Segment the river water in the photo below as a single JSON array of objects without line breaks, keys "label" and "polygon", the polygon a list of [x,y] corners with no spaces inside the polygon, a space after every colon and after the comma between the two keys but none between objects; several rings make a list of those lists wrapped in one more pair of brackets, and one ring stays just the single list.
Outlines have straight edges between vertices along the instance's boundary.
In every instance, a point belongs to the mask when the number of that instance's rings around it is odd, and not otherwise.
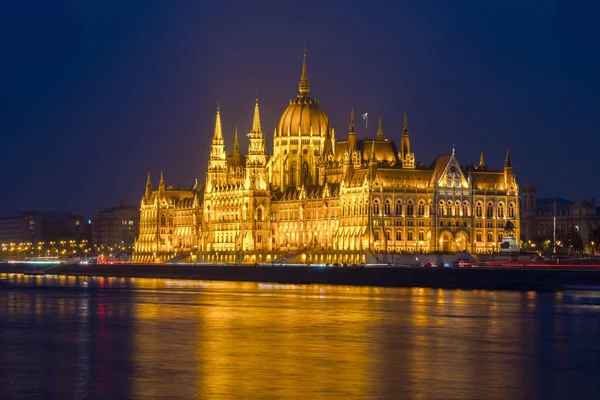
[{"label": "river water", "polygon": [[34,277],[11,275],[0,287],[0,399],[277,399],[600,399],[600,307],[565,305],[562,293],[552,293],[380,288],[186,281],[161,279]]}]

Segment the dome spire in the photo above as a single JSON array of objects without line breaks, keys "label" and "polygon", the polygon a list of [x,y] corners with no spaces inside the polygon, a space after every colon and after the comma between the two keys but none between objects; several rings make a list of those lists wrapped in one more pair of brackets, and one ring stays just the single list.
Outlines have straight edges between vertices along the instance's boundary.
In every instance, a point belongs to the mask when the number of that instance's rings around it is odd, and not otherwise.
[{"label": "dome spire", "polygon": [[306,55],[306,44],[304,47],[303,63],[302,66],[301,78],[299,84],[299,92],[300,96],[304,96],[309,94],[309,84],[307,76]]}]

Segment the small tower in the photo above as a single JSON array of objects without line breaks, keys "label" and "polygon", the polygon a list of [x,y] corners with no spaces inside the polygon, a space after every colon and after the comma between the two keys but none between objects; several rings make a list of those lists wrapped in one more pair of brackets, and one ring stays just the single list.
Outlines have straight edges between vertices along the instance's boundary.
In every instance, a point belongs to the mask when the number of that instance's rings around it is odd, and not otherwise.
[{"label": "small tower", "polygon": [[146,185],[146,188],[144,197],[147,201],[151,196],[152,192],[152,187],[150,173],[149,171],[148,174]]},{"label": "small tower", "polygon": [[224,184],[226,180],[227,163],[225,149],[224,139],[222,133],[220,110],[219,104],[217,106],[217,111],[215,121],[215,125],[208,165],[207,179],[207,183],[209,190],[214,186],[220,183]]},{"label": "small tower", "polygon": [[355,122],[354,109],[352,106],[350,118],[349,131],[347,145],[347,151],[351,159],[353,153],[356,149],[356,137]]},{"label": "small tower", "polygon": [[238,129],[236,124],[236,126],[234,136],[233,152],[232,161],[233,165],[235,166],[239,166],[240,164],[240,151],[239,144]]},{"label": "small tower", "polygon": [[480,158],[478,167],[481,169],[485,168],[486,166],[484,158],[484,154],[483,149],[480,154]]},{"label": "small tower", "polygon": [[266,158],[265,143],[262,130],[260,123],[260,115],[258,97],[256,99],[253,120],[253,124],[251,132],[249,133],[250,139],[248,154],[246,158],[246,188],[253,187],[257,189],[266,189]]},{"label": "small tower", "polygon": [[404,116],[404,124],[402,134],[400,150],[399,157],[403,168],[411,169],[415,169],[415,160],[414,153],[411,152],[410,143],[409,133],[407,119],[407,115],[405,111]]},{"label": "small tower", "polygon": [[376,136],[377,141],[378,140],[383,140],[382,122],[382,120],[380,116],[378,119],[378,128]]},{"label": "small tower", "polygon": [[164,177],[163,175],[163,171],[161,170],[160,178],[159,182],[159,186],[158,190],[160,195],[164,194],[165,188],[166,190]]},{"label": "small tower", "polygon": [[510,158],[509,149],[507,148],[505,160],[504,165],[504,173],[505,187],[508,188],[514,184],[514,178],[512,164]]}]

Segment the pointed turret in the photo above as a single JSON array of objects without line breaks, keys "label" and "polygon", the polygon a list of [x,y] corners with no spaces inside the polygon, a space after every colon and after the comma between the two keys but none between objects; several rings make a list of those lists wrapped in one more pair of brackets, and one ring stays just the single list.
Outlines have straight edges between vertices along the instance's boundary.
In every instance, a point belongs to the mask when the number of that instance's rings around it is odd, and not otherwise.
[{"label": "pointed turret", "polygon": [[301,78],[299,82],[299,96],[305,96],[309,94],[309,84],[307,76],[306,53],[306,46],[304,49],[303,62],[302,67]]},{"label": "pointed turret", "polygon": [[372,141],[372,142],[370,158],[370,163],[376,163],[375,143],[375,140]]},{"label": "pointed turret", "polygon": [[480,169],[482,169],[486,167],[484,158],[484,154],[483,149],[480,154],[480,157],[478,167]]},{"label": "pointed turret", "polygon": [[233,160],[233,165],[236,166],[240,165],[240,153],[239,142],[238,129],[236,124],[236,126],[234,136],[233,153],[232,162]]},{"label": "pointed turret", "polygon": [[219,104],[217,104],[217,110],[215,120],[215,124],[213,137],[211,145],[210,155],[208,163],[207,184],[211,188],[218,184],[225,184],[227,176],[226,172],[227,168],[227,164],[226,155],[221,123],[220,108]]},{"label": "pointed turret", "polygon": [[259,100],[257,96],[255,104],[253,122],[252,130],[250,133],[250,140],[247,158],[246,166],[258,167],[263,168],[266,164],[266,156],[264,140],[260,122]]},{"label": "pointed turret", "polygon": [[165,190],[165,183],[162,169],[161,171],[159,183],[159,191],[162,192]]},{"label": "pointed turret", "polygon": [[348,147],[348,152],[350,156],[351,157],[354,150],[355,150],[356,146],[356,136],[355,125],[354,108],[352,108],[351,111],[349,128],[348,141],[347,143]]},{"label": "pointed turret", "polygon": [[259,102],[258,97],[257,95],[256,99],[253,119],[252,134],[260,134],[262,137],[262,131],[260,121]]},{"label": "pointed turret", "polygon": [[399,156],[400,160],[402,163],[403,168],[414,168],[414,153],[411,152],[409,134],[407,118],[407,115],[405,111],[404,116],[404,124],[402,134]]},{"label": "pointed turret", "polygon": [[222,144],[223,142],[222,128],[221,121],[220,112],[220,108],[219,104],[217,104],[217,108],[216,119],[213,137],[212,143],[215,144]]},{"label": "pointed turret", "polygon": [[410,145],[409,132],[408,130],[407,115],[405,111],[404,116],[404,122],[402,134],[401,145],[400,152],[403,156],[410,152]]},{"label": "pointed turret", "polygon": [[510,158],[509,151],[507,148],[506,155],[504,166],[504,175],[506,188],[507,188],[514,185],[515,178],[514,177],[512,165]]},{"label": "pointed turret", "polygon": [[382,120],[380,116],[378,119],[378,128],[376,137],[378,141],[383,139],[382,122]]},{"label": "pointed turret", "polygon": [[147,200],[151,195],[152,191],[152,187],[150,173],[149,171],[146,184],[145,197]]}]

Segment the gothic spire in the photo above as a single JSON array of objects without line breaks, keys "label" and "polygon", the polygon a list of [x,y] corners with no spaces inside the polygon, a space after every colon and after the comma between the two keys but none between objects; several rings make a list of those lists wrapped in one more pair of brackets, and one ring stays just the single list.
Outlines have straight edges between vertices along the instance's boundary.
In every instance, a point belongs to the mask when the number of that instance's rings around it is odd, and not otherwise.
[{"label": "gothic spire", "polygon": [[262,137],[262,131],[260,121],[259,104],[258,99],[258,95],[256,98],[254,113],[253,122],[252,132],[250,133],[257,134],[261,134]]},{"label": "gothic spire", "polygon": [[306,45],[304,48],[303,62],[302,67],[301,78],[299,84],[299,92],[300,96],[304,96],[309,94],[309,84],[307,76],[306,55]]},{"label": "gothic spire", "polygon": [[146,189],[145,196],[146,198],[150,197],[152,190],[151,178],[150,177],[150,172],[148,172],[148,175],[146,185]]},{"label": "gothic spire", "polygon": [[380,116],[378,119],[378,128],[376,137],[378,140],[382,140],[383,138],[382,124],[382,120]]},{"label": "gothic spire", "polygon": [[356,147],[356,135],[355,126],[354,109],[352,106],[351,112],[349,130],[347,146],[348,144],[348,151],[351,158],[352,154]]},{"label": "gothic spire", "polygon": [[234,136],[233,153],[233,164],[235,165],[239,165],[240,163],[240,151],[239,144],[238,129],[236,124]]},{"label": "gothic spire", "polygon": [[403,155],[410,153],[410,143],[408,127],[407,116],[406,111],[404,114],[404,124],[402,133],[401,146],[400,153]]},{"label": "gothic spire", "polygon": [[486,164],[485,166],[484,154],[483,149],[480,154],[480,157],[478,167],[481,168],[485,168]]},{"label": "gothic spire", "polygon": [[504,166],[507,167],[512,167],[512,166],[509,153],[509,149],[507,148],[506,152],[506,156]]},{"label": "gothic spire", "polygon": [[165,183],[163,173],[163,172],[161,169],[159,184],[159,190],[164,190],[165,188]]},{"label": "gothic spire", "polygon": [[222,127],[221,122],[220,111],[220,107],[218,103],[217,105],[217,109],[215,125],[213,139],[213,143],[223,143]]},{"label": "gothic spire", "polygon": [[375,145],[375,140],[372,141],[372,142],[370,158],[370,162],[372,163],[376,163]]},{"label": "gothic spire", "polygon": [[349,132],[355,132],[355,121],[354,110],[353,106],[351,110],[350,121],[349,128]]}]

